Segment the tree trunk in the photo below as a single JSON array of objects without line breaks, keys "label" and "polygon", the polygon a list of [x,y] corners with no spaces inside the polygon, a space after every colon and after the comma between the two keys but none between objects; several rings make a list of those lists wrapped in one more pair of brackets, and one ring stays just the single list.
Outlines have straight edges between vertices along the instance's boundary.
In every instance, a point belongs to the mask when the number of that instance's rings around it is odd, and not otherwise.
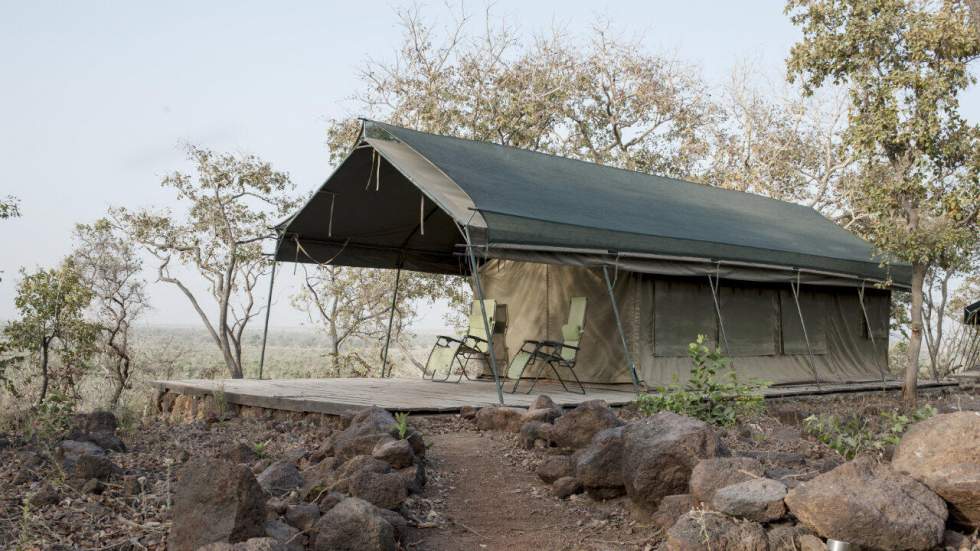
[{"label": "tree trunk", "polygon": [[47,337],[43,337],[41,345],[41,359],[42,381],[42,385],[38,401],[38,405],[42,404],[45,401],[49,383],[48,361],[49,361],[49,341]]},{"label": "tree trunk", "polygon": [[920,262],[916,262],[911,265],[913,270],[912,281],[910,317],[910,335],[908,363],[905,372],[903,388],[903,401],[905,406],[910,409],[916,407],[917,393],[917,380],[919,368],[919,358],[921,350],[922,334],[922,320],[923,286],[927,265]]}]

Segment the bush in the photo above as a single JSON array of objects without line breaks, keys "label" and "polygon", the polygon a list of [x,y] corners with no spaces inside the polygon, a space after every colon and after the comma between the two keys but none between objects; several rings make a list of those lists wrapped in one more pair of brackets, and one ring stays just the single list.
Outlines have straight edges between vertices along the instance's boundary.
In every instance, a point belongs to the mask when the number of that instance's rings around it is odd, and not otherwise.
[{"label": "bush", "polygon": [[850,416],[843,418],[830,414],[812,415],[803,420],[804,431],[830,447],[849,460],[863,453],[872,453],[880,456],[888,445],[897,445],[904,433],[910,425],[935,415],[937,410],[928,404],[907,415],[894,410],[880,413],[877,417],[867,418],[856,416]]},{"label": "bush", "polygon": [[[770,384],[762,381],[740,383],[730,361],[717,347],[713,350],[706,345],[704,336],[700,334],[695,342],[690,343],[688,350],[692,363],[691,375],[687,383],[681,384],[676,381],[665,387],[658,387],[655,394],[643,394],[636,401],[637,409],[646,416],[662,411],[669,411],[696,418],[709,423],[722,426],[731,426],[740,419],[760,413],[764,408],[763,390]],[[727,381],[718,373],[727,371]]]}]

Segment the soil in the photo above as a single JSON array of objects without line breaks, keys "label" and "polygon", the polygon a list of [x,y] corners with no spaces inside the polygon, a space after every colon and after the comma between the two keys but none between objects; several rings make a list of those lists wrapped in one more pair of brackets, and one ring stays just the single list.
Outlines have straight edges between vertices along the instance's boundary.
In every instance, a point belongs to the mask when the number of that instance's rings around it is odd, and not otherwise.
[{"label": "soil", "polygon": [[[50,456],[51,445],[37,439],[25,441],[23,434],[0,435],[0,549],[105,550],[165,550],[170,520],[170,491],[181,463],[193,455],[212,455],[234,443],[259,444],[263,456],[253,463],[253,472],[300,448],[314,452],[333,429],[306,421],[286,421],[235,417],[227,420],[174,425],[151,417],[120,435],[130,450],[109,456],[120,469],[100,495],[84,492],[77,483],[67,482]],[[537,464],[555,449],[522,449],[515,434],[477,431],[472,423],[454,415],[414,417],[411,422],[424,433],[428,445],[428,484],[421,494],[410,497],[403,509],[414,525],[403,538],[404,549],[442,551],[465,549],[548,550],[658,550],[663,537],[624,497],[600,503],[582,495],[559,501],[534,473]],[[898,407],[898,394],[893,392],[844,395],[769,402],[767,414],[724,431],[725,444],[736,453],[759,456],[772,475],[788,482],[806,480],[844,461],[836,452],[800,432],[801,419],[816,412],[871,417]],[[933,405],[941,412],[963,409],[980,411],[980,397],[960,391],[925,394],[922,401]],[[38,493],[47,484],[57,491],[57,504],[24,507],[25,501]],[[619,415],[628,419],[638,414],[626,408]]]}]

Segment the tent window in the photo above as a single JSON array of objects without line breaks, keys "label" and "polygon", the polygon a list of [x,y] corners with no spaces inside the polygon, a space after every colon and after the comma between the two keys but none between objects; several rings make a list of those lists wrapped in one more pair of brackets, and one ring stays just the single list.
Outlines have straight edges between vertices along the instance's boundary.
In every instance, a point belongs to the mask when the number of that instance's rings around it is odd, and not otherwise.
[{"label": "tent window", "polygon": [[724,287],[720,289],[720,305],[728,342],[730,356],[771,356],[779,353],[779,308],[777,291],[771,289],[744,287]]},{"label": "tent window", "polygon": [[[813,354],[827,354],[827,323],[826,302],[830,297],[825,294],[809,291],[804,288],[800,293],[799,301],[806,326],[807,337],[809,337],[810,347]],[[804,355],[808,353],[806,341],[800,321],[799,313],[791,290],[787,289],[779,291],[782,341],[782,353],[786,355]]]},{"label": "tent window", "polygon": [[688,346],[700,334],[704,334],[713,346],[717,342],[718,328],[711,291],[707,281],[700,283],[685,281],[657,279],[655,285],[654,310],[654,356],[665,357],[687,356]]}]

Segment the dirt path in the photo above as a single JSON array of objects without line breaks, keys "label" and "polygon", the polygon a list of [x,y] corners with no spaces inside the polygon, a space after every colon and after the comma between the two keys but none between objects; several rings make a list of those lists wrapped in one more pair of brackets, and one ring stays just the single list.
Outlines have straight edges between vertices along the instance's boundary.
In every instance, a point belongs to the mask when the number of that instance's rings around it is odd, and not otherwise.
[{"label": "dirt path", "polygon": [[432,444],[428,455],[430,479],[421,499],[430,501],[440,520],[438,527],[413,530],[405,540],[408,550],[440,551],[478,549],[518,551],[643,549],[658,540],[657,533],[630,520],[625,498],[597,504],[582,495],[563,502],[551,496],[548,489],[528,468],[534,463],[531,453],[514,448],[510,434],[463,432],[430,436]]}]

